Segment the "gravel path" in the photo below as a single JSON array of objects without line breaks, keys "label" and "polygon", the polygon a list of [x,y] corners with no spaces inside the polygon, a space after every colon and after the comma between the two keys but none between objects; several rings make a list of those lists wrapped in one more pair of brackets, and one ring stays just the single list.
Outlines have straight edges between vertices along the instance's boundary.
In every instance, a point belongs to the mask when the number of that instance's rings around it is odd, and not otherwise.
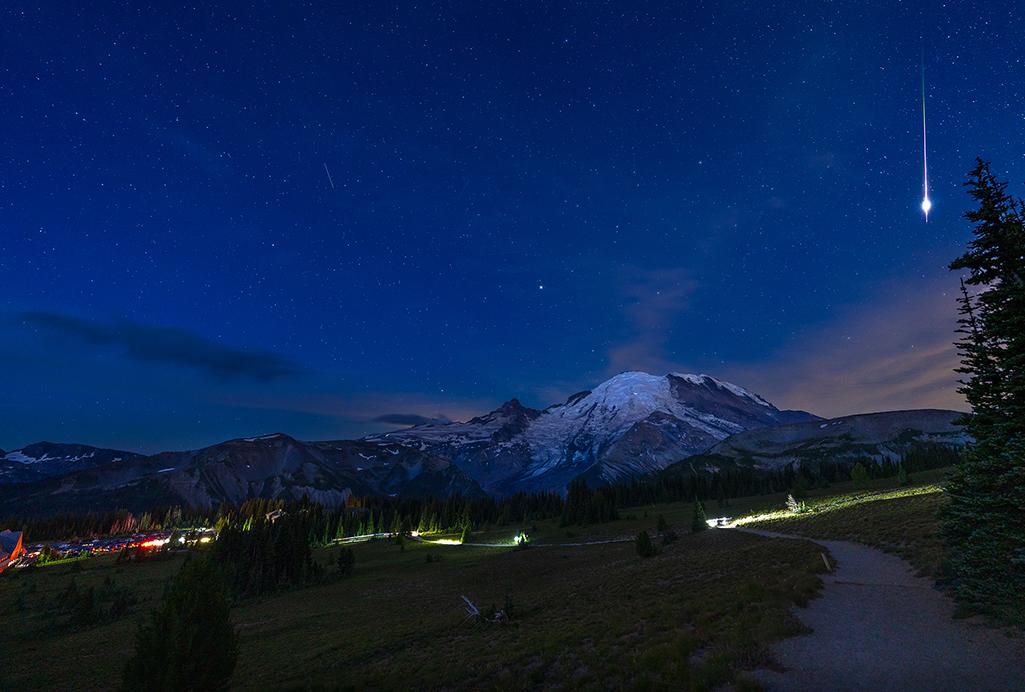
[{"label": "gravel path", "polygon": [[[841,541],[813,540],[826,548],[838,564],[832,574],[824,575],[825,586],[822,595],[796,614],[814,633],[782,641],[773,648],[776,660],[786,669],[783,673],[766,670],[755,671],[754,677],[770,690],[820,691],[873,690],[916,690],[969,692],[1025,690],[1025,640],[971,621],[952,619],[954,608],[952,601],[933,587],[931,580],[916,577],[909,565],[899,558],[863,545]],[[735,529],[769,537],[800,538],[756,529]]]}]

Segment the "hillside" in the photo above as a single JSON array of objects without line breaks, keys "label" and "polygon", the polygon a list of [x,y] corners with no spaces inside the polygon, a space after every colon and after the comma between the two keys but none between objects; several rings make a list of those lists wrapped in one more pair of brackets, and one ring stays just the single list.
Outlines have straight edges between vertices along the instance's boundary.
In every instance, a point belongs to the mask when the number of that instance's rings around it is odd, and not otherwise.
[{"label": "hillside", "polygon": [[479,495],[483,493],[477,484],[444,458],[401,447],[356,441],[308,443],[278,433],[256,437],[232,440],[199,450],[163,453],[147,457],[138,456],[58,477],[26,484],[0,486],[0,501],[10,514],[30,514],[120,508],[135,510],[177,504],[211,509],[224,502],[237,504],[251,498],[300,499],[305,496],[328,507],[343,504],[350,495]]},{"label": "hillside", "polygon": [[692,467],[721,467],[740,466],[757,469],[770,470],[790,466],[814,465],[826,461],[852,464],[857,460],[867,459],[897,461],[911,449],[924,444],[936,444],[951,447],[961,447],[969,442],[969,437],[955,421],[964,414],[954,411],[924,409],[852,415],[821,421],[802,422],[745,431],[731,436],[711,447],[707,451],[684,460],[667,470],[680,471]]}]

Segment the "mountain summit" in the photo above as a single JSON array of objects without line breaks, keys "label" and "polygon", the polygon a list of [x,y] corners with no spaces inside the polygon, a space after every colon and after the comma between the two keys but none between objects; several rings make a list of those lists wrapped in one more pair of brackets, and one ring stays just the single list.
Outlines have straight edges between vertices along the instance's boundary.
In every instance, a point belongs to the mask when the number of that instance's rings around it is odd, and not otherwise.
[{"label": "mountain summit", "polygon": [[689,455],[703,451],[732,434],[761,427],[819,419],[804,411],[783,411],[742,387],[705,375],[673,373],[662,376],[628,370],[587,391],[572,395],[566,402],[537,411],[512,400],[490,414],[462,423],[428,424],[366,438],[381,443],[396,443],[448,458],[490,493],[504,494],[521,490],[561,490],[572,478],[583,476],[593,483],[611,482],[659,470]]},{"label": "mountain summit", "polygon": [[203,449],[144,456],[108,450],[44,443],[6,454],[0,469],[0,504],[14,511],[125,508],[134,510],[176,504],[213,508],[223,501],[237,503],[253,497],[296,499],[306,496],[328,505],[344,503],[350,495],[505,495],[521,491],[563,491],[570,481],[581,476],[594,485],[642,476],[709,448],[732,435],[753,429],[819,419],[808,412],[779,410],[763,398],[739,386],[705,375],[626,372],[540,411],[512,399],[491,412],[463,422],[434,422],[355,440],[304,442],[280,433],[226,441]]}]

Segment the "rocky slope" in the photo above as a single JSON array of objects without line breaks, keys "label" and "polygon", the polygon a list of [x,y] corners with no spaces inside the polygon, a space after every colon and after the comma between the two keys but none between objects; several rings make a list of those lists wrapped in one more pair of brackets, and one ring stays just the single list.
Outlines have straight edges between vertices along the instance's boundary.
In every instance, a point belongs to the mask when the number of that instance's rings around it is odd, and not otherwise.
[{"label": "rocky slope", "polygon": [[162,453],[148,457],[140,456],[40,481],[0,486],[0,504],[7,514],[34,513],[37,507],[45,507],[48,512],[125,508],[135,510],[178,504],[206,508],[217,507],[221,502],[238,503],[251,498],[301,499],[304,495],[327,506],[343,504],[350,495],[483,495],[479,486],[446,459],[397,446],[355,441],[308,443],[279,433],[257,437],[232,440],[199,450]]},{"label": "rocky slope", "polygon": [[571,479],[582,475],[594,484],[612,482],[657,471],[682,458],[704,450],[732,434],[754,428],[819,419],[803,411],[780,411],[762,398],[742,388],[705,375],[675,374],[656,376],[641,372],[624,372],[591,390],[572,395],[566,402],[540,410],[526,408],[514,399],[491,413],[464,423],[430,424],[367,438],[373,442],[390,443],[433,453],[450,459],[490,493],[504,494],[520,490],[562,490]]},{"label": "rocky slope", "polygon": [[917,445],[933,443],[951,447],[962,447],[971,440],[961,426],[954,424],[962,413],[945,410],[923,409],[852,415],[826,420],[791,424],[750,430],[733,435],[711,447],[705,452],[680,462],[679,468],[690,466],[715,467],[735,465],[769,469],[790,465],[815,464],[821,461],[850,462],[867,458],[896,461],[911,448]]}]

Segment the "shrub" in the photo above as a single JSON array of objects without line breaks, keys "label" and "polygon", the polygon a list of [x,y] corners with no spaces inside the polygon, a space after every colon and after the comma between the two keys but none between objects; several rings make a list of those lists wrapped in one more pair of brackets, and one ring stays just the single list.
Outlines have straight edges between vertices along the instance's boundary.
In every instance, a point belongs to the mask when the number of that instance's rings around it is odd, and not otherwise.
[{"label": "shrub", "polygon": [[647,531],[641,531],[636,537],[635,542],[638,555],[644,558],[652,557],[658,553],[658,550],[651,540],[651,539]]},{"label": "shrub", "polygon": [[355,553],[351,547],[344,547],[339,550],[336,561],[338,573],[342,576],[345,577],[351,576],[354,570],[355,562]]},{"label": "shrub", "polygon": [[786,507],[791,513],[798,514],[806,512],[808,509],[807,504],[803,501],[798,501],[793,494],[788,494],[786,502]]}]

